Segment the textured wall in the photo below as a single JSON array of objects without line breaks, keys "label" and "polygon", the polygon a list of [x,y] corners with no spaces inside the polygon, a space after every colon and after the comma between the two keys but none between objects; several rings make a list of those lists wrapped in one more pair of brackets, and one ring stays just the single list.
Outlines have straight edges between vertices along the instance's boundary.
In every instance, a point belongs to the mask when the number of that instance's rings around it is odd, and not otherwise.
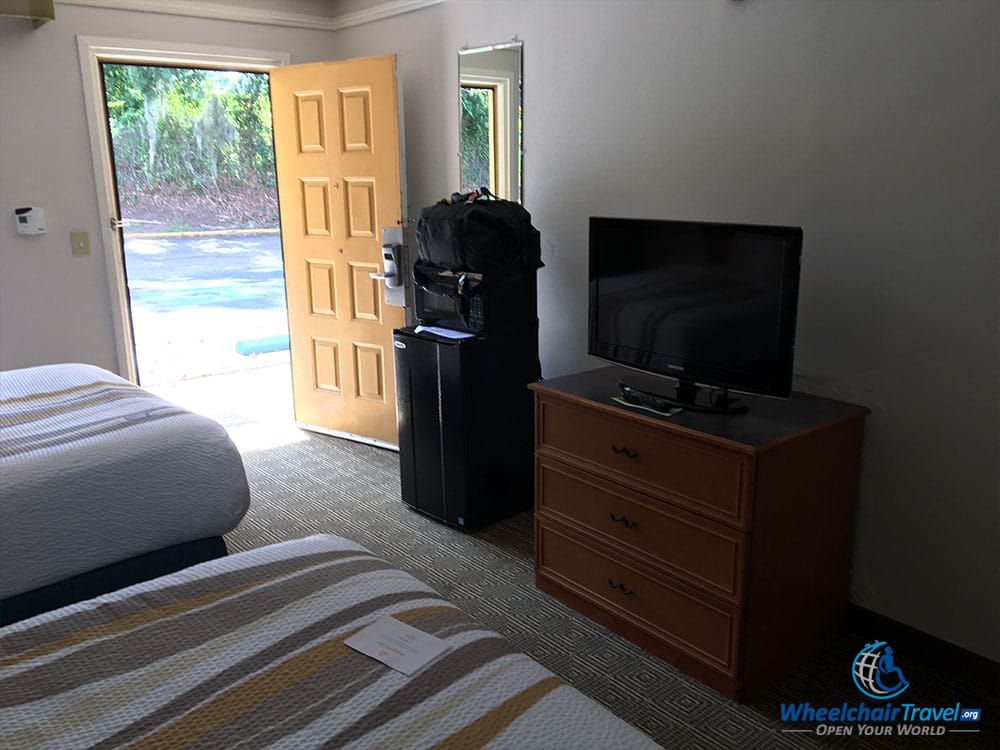
[{"label": "textured wall", "polygon": [[1000,51],[1000,3],[981,1],[800,2],[792,0],[628,2],[473,2],[465,0],[337,33],[337,48],[348,56],[398,51],[404,90],[410,213],[452,191],[457,181],[457,49],[519,38],[524,41],[524,200],[543,236],[545,268],[539,274],[543,372],[549,377],[601,364],[586,355],[587,218],[590,214],[800,224],[805,236],[796,363],[796,388],[870,406],[853,569],[852,601],[995,659],[1000,658],[996,602],[1000,600],[998,480],[1000,211]]}]

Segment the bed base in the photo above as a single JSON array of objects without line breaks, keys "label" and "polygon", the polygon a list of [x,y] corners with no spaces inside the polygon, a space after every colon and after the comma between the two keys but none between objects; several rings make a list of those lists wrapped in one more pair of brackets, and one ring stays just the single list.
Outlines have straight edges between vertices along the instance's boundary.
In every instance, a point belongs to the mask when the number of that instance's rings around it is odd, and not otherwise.
[{"label": "bed base", "polygon": [[42,613],[180,570],[189,566],[229,554],[222,536],[217,536],[192,541],[149,552],[48,585],[0,600],[0,626],[7,625]]}]

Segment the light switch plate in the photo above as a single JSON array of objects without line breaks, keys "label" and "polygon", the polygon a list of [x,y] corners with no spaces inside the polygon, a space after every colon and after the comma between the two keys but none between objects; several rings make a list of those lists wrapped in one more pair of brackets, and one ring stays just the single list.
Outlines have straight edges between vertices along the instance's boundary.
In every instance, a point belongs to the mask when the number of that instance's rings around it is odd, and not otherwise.
[{"label": "light switch plate", "polygon": [[74,256],[86,256],[90,254],[90,250],[89,235],[87,231],[83,230],[72,230],[70,234],[72,254]]}]

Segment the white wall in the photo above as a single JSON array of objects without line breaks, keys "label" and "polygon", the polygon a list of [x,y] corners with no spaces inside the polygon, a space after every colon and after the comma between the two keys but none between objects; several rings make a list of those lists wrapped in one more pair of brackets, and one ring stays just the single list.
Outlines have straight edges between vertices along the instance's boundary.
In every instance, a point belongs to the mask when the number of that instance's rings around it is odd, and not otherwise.
[{"label": "white wall", "polygon": [[[75,34],[135,37],[292,51],[293,62],[398,52],[403,93],[410,215],[456,188],[458,179],[457,49],[519,38],[524,42],[525,202],[542,233],[546,268],[540,272],[541,347],[546,377],[599,365],[586,355],[586,218],[593,214],[798,224],[806,233],[796,361],[798,388],[870,405],[852,581],[852,601],[998,660],[996,603],[1000,598],[998,491],[1000,347],[998,334],[1000,86],[1000,5],[992,0],[904,0],[813,2],[798,0],[681,0],[605,2],[461,0],[333,34],[60,6],[58,21],[32,33],[16,21],[0,20],[0,368],[77,359],[113,368],[115,358]],[[17,238],[10,209],[25,203],[45,206],[51,231],[45,238]],[[70,257],[68,230],[87,228],[96,246],[88,258]]]},{"label": "white wall", "polygon": [[852,601],[994,659],[1000,659],[996,602],[1000,600],[998,437],[998,340],[1000,88],[1000,4],[987,0],[903,0],[815,2],[796,0],[676,0],[647,2],[461,1],[337,33],[338,50],[350,56],[398,51],[404,89],[410,214],[457,188],[457,49],[521,38],[524,42],[524,196],[543,237],[545,268],[540,273],[541,350],[546,377],[600,365],[586,355],[587,217],[594,214],[802,225],[805,237],[796,363],[798,389],[870,405],[853,570]]}]

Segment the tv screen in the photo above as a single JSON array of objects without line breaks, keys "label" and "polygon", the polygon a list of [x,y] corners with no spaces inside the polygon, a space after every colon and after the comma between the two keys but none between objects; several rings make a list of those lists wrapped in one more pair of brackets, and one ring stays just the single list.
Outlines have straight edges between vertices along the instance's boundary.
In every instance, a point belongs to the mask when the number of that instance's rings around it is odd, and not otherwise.
[{"label": "tv screen", "polygon": [[589,353],[607,360],[690,383],[787,398],[791,385],[802,234],[801,228],[683,221],[591,217],[590,221],[589,310]]}]

